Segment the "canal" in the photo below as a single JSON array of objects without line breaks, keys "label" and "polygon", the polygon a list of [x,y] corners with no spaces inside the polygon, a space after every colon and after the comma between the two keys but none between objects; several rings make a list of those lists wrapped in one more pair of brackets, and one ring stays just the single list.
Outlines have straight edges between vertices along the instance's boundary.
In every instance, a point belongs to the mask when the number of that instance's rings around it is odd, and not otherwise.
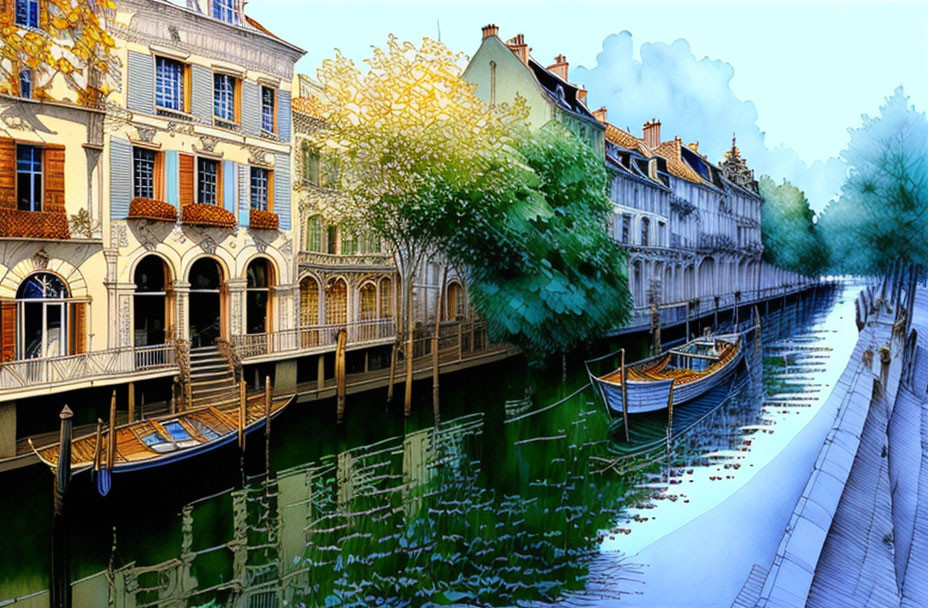
[{"label": "canal", "polygon": [[[334,400],[298,405],[274,420],[268,445],[263,434],[249,435],[244,456],[234,447],[163,469],[117,477],[107,499],[97,496],[86,474],[74,478],[69,501],[75,605],[95,605],[112,593],[116,606],[184,605],[189,606],[396,606],[433,604],[508,605],[589,597],[618,597],[641,583],[642,572],[624,559],[721,502],[803,427],[829,392],[833,372],[846,364],[845,343],[855,340],[852,287],[825,288],[771,307],[759,330],[749,332],[746,363],[722,392],[679,409],[668,433],[666,413],[631,420],[632,447],[588,388],[582,354],[535,367],[518,358],[442,377],[440,425],[433,425],[430,381],[415,384],[416,406],[410,419],[385,406],[383,390],[349,397],[345,425],[336,428]],[[40,465],[2,475],[0,601],[35,594],[47,588],[52,515],[52,474]],[[641,355],[647,338],[598,344],[593,354],[601,355],[621,346]]]}]

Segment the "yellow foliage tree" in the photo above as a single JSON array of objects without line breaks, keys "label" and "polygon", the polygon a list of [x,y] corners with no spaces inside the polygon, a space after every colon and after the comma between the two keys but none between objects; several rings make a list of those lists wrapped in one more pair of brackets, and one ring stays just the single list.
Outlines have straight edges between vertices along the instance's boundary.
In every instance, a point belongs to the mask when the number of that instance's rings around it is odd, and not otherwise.
[{"label": "yellow foliage tree", "polygon": [[40,3],[39,30],[21,27],[15,23],[14,0],[0,0],[0,6],[7,8],[0,13],[0,93],[20,94],[19,71],[30,68],[33,76],[33,97],[37,99],[52,99],[51,88],[56,77],[60,75],[69,89],[76,94],[75,103],[87,106],[99,106],[119,80],[119,63],[112,51],[116,43],[106,30],[106,21],[115,11],[115,4],[110,0],[46,0]]},{"label": "yellow foliage tree", "polygon": [[507,187],[511,172],[505,169],[519,163],[512,152],[528,113],[523,102],[490,108],[475,93],[476,86],[462,79],[462,56],[447,49],[441,42],[425,38],[419,46],[390,37],[385,48],[374,48],[365,73],[340,53],[325,61],[317,73],[323,88],[325,128],[310,136],[313,145],[334,159],[339,169],[335,196],[317,196],[311,201],[325,220],[354,230],[372,229],[391,249],[401,279],[401,319],[405,318],[407,381],[406,398],[407,412],[411,397],[412,333],[412,286],[414,274],[427,257],[442,253],[441,242],[449,223],[469,212],[466,205],[481,201],[482,196]]}]

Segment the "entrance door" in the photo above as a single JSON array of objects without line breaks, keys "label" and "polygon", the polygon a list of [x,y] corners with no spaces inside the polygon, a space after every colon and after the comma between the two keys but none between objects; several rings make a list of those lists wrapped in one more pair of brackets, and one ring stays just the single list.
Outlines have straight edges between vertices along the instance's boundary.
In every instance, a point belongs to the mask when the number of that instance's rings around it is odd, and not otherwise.
[{"label": "entrance door", "polygon": [[221,298],[222,272],[218,262],[209,258],[202,258],[194,263],[191,268],[189,277],[190,285],[189,320],[189,328],[191,347],[211,346],[222,335],[221,314]]},{"label": "entrance door", "polygon": [[169,309],[168,298],[168,279],[166,265],[162,259],[151,254],[139,262],[135,272],[136,291],[134,297],[134,341],[136,346],[140,346],[164,344],[167,336],[168,314]]}]

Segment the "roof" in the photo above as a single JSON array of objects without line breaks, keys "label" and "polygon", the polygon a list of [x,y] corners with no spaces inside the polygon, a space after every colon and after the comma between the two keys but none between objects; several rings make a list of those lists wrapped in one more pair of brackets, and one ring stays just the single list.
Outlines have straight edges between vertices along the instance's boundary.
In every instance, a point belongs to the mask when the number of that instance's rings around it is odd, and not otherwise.
[{"label": "roof", "polygon": [[315,97],[296,97],[291,100],[291,106],[292,110],[315,118],[323,118],[325,106]]},{"label": "roof", "polygon": [[594,117],[592,113],[580,99],[577,94],[579,87],[567,81],[540,64],[533,58],[529,57],[528,66],[538,82],[551,101],[560,108],[597,125],[602,124]]},{"label": "roof", "polygon": [[607,122],[606,125],[606,132],[605,136],[607,140],[617,145],[630,150],[636,150],[646,157],[651,157],[655,155],[654,151],[647,146],[644,141],[636,137],[630,133]]},{"label": "roof", "polygon": [[682,141],[676,138],[675,139],[663,142],[656,147],[655,153],[663,157],[667,160],[668,171],[675,176],[696,183],[705,183],[699,174],[687,165],[682,159]]}]

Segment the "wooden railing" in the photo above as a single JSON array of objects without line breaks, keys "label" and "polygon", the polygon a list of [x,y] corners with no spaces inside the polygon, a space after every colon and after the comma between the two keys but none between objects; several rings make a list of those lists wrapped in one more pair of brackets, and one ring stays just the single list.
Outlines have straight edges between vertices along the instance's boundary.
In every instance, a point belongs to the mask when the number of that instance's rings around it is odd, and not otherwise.
[{"label": "wooden railing", "polygon": [[298,352],[334,348],[339,331],[344,328],[348,332],[347,341],[349,346],[367,343],[386,342],[395,338],[396,330],[394,320],[389,318],[349,323],[306,326],[297,328],[266,333],[237,335],[231,341],[233,350],[238,357],[243,360],[269,354]]},{"label": "wooden railing", "polygon": [[139,347],[128,347],[97,351],[68,356],[20,360],[0,364],[0,390],[19,389],[40,385],[53,385],[61,383],[79,381],[108,376],[129,374],[176,368],[175,347],[173,343],[159,345]]}]

